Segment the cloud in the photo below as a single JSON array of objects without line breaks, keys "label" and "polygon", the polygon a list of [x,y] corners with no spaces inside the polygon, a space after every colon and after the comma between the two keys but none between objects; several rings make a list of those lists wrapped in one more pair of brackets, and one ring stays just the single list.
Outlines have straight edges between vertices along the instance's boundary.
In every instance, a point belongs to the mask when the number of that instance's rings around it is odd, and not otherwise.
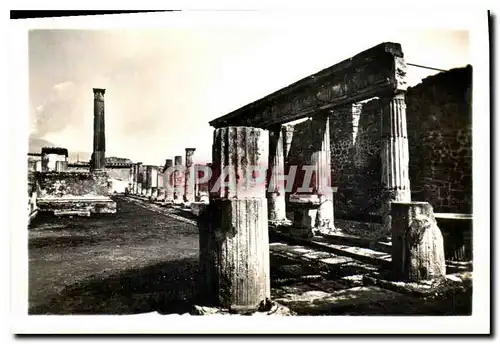
[{"label": "cloud", "polygon": [[53,86],[52,89],[60,92],[72,87],[76,85],[73,82],[69,81],[65,81],[65,82],[60,83]]}]

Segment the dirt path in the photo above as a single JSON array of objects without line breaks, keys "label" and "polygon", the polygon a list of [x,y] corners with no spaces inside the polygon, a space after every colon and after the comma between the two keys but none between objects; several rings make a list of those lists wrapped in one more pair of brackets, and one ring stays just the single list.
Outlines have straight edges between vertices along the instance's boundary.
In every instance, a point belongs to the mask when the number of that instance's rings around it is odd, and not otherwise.
[{"label": "dirt path", "polygon": [[[87,218],[41,218],[36,220],[29,232],[29,297],[30,313],[132,313],[152,311],[162,307],[173,308],[179,307],[179,300],[191,298],[194,286],[194,274],[197,267],[198,249],[198,234],[195,226],[171,218],[125,201],[121,197],[116,198],[118,210],[116,214]],[[172,305],[164,298],[170,295],[176,300]]]}]

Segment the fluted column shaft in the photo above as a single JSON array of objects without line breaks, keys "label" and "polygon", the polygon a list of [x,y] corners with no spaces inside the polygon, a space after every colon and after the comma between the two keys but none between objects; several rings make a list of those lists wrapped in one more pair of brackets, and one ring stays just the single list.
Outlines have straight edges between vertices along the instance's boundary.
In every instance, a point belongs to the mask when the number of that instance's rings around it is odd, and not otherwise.
[{"label": "fluted column shaft", "polygon": [[313,190],[320,198],[321,205],[318,210],[316,227],[320,229],[334,229],[334,221],[333,194],[331,186],[331,157],[329,121],[330,113],[325,114],[320,114],[313,118],[312,122],[314,135],[317,135],[315,149],[312,153],[311,162],[314,168],[313,186]]},{"label": "fluted column shaft", "polygon": [[284,134],[287,135],[283,127],[279,125],[269,130],[269,159],[268,164],[269,168],[268,173],[267,195],[269,221],[274,222],[281,222],[286,221],[286,213],[285,170],[284,141]]},{"label": "fluted column shaft", "polygon": [[390,231],[391,221],[390,208],[391,202],[411,202],[411,195],[409,177],[409,152],[407,132],[406,107],[404,93],[399,93],[390,98],[383,99],[382,120],[381,154],[382,170],[382,202],[383,222],[386,229]]},{"label": "fluted column shaft", "polygon": [[[270,297],[269,246],[268,234],[267,205],[265,187],[265,169],[268,161],[267,150],[267,133],[262,129],[247,127],[226,127],[215,129],[213,151],[213,179],[211,183],[210,203],[200,224],[200,257],[202,290],[207,291],[209,297],[208,302],[237,311],[248,311],[255,310],[261,302]],[[256,173],[256,169],[262,169],[263,178]]]},{"label": "fluted column shaft", "polygon": [[174,178],[174,202],[178,203],[182,203],[184,199],[185,186],[184,183],[184,169],[182,165],[182,156],[175,156],[174,159],[174,167],[175,165],[174,175],[173,180]]},{"label": "fluted column shaft", "polygon": [[195,201],[195,174],[193,160],[193,155],[195,151],[195,148],[185,148],[185,164],[186,168],[185,173],[185,183],[184,200],[190,203]]},{"label": "fluted column shaft", "polygon": [[166,159],[163,182],[164,180],[165,198],[165,202],[173,202],[174,198],[174,185],[172,168],[173,164],[173,160],[171,159]]}]

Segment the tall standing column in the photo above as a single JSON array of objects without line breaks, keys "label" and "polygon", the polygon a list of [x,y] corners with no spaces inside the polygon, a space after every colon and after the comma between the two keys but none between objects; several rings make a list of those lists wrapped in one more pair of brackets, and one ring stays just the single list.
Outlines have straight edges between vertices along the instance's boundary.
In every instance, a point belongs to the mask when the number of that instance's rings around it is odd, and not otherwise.
[{"label": "tall standing column", "polygon": [[157,187],[158,191],[157,198],[158,201],[164,201],[165,197],[165,192],[163,178],[163,168],[162,166],[158,166],[157,181]]},{"label": "tall standing column", "polygon": [[285,134],[281,124],[270,129],[269,134],[269,161],[267,194],[269,222],[277,223],[289,222],[286,217],[285,180],[284,134]]},{"label": "tall standing column", "polygon": [[100,170],[105,170],[105,130],[104,107],[104,99],[105,89],[93,88],[94,96],[94,129],[93,152],[91,158],[91,171]]},{"label": "tall standing column", "polygon": [[147,167],[146,165],[146,176],[145,191],[144,195],[149,198],[151,196],[152,186],[152,166],[148,165]]},{"label": "tall standing column", "polygon": [[174,164],[175,168],[174,173],[174,203],[182,203],[184,199],[184,196],[185,186],[183,182],[183,175],[182,156],[175,156],[174,159]]},{"label": "tall standing column", "polygon": [[151,200],[156,200],[157,196],[158,188],[157,180],[158,182],[158,176],[157,178],[158,173],[157,166],[151,166],[150,182],[151,188],[150,194],[149,196]]},{"label": "tall standing column", "polygon": [[391,225],[391,202],[411,202],[411,197],[409,175],[409,151],[407,133],[406,108],[404,92],[401,92],[390,98],[386,98],[382,100],[382,131],[381,144],[382,182],[382,212],[384,229],[390,233]]},{"label": "tall standing column", "polygon": [[186,167],[185,174],[185,188],[184,201],[190,203],[195,202],[195,176],[193,160],[193,155],[195,151],[195,148],[185,148],[185,163]]},{"label": "tall standing column", "polygon": [[172,169],[173,164],[173,160],[171,159],[166,159],[165,165],[164,168],[164,176],[163,181],[164,179],[165,197],[165,203],[169,203],[173,202],[174,198],[174,185]]},{"label": "tall standing column", "polygon": [[316,217],[316,228],[322,230],[331,230],[335,229],[334,222],[334,214],[333,195],[331,183],[331,162],[329,120],[330,113],[323,113],[315,116],[312,121],[313,133],[316,137],[311,158],[311,162],[314,168],[313,187],[313,192],[318,195],[320,203]]},{"label": "tall standing column", "polygon": [[141,196],[142,192],[143,172],[143,167],[141,162],[140,162],[138,163],[137,164],[137,171],[136,190],[136,194]]},{"label": "tall standing column", "polygon": [[267,205],[264,183],[255,177],[253,166],[267,166],[267,135],[263,129],[239,126],[215,129],[213,152],[213,178],[211,184],[210,202],[204,218],[200,223],[200,243],[201,289],[210,297],[207,301],[221,307],[237,312],[254,310],[270,296],[269,244],[268,235]]}]

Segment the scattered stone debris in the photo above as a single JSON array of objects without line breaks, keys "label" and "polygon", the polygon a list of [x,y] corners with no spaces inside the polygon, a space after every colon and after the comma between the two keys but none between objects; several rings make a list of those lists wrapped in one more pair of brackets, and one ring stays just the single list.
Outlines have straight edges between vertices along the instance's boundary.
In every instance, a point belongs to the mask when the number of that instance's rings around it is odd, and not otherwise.
[{"label": "scattered stone debris", "polygon": [[228,309],[224,309],[215,307],[211,307],[195,305],[190,313],[184,314],[185,315],[231,315],[240,316],[244,315],[251,316],[268,316],[272,315],[279,316],[286,316],[297,315],[291,310],[285,306],[276,302],[267,299],[259,305],[258,311],[244,314],[231,313]]}]

